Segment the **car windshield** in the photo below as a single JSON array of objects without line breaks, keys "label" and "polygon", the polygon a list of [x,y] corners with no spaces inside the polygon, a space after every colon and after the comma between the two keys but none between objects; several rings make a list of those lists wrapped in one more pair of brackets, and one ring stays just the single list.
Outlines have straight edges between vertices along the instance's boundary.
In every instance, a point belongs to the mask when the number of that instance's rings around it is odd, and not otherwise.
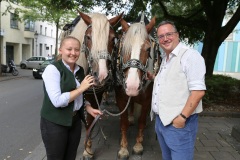
[{"label": "car windshield", "polygon": [[43,62],[42,61],[41,67],[45,67],[54,62],[54,60],[47,60]]}]

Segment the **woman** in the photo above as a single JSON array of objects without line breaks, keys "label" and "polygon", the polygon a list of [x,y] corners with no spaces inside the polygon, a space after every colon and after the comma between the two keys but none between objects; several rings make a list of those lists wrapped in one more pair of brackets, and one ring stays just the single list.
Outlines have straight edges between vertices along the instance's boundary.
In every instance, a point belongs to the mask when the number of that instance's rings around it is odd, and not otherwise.
[{"label": "woman", "polygon": [[40,122],[42,138],[45,146],[48,160],[75,160],[78,146],[80,141],[81,133],[81,119],[85,123],[84,110],[85,110],[95,118],[98,114],[102,114],[99,110],[93,109],[88,102],[84,100],[84,93],[89,87],[93,85],[93,76],[87,75],[84,79],[84,73],[83,68],[77,65],[76,62],[78,60],[80,53],[80,42],[75,38],[70,36],[66,36],[61,42],[59,50],[59,54],[61,55],[61,59],[57,61],[52,64],[47,66],[42,76],[44,84],[44,98],[42,107],[41,112],[41,122]]}]

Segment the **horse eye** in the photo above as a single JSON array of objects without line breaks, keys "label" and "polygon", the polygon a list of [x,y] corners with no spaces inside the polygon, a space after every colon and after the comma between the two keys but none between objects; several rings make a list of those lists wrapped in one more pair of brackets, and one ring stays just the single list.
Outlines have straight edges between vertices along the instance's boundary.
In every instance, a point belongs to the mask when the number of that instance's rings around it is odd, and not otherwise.
[{"label": "horse eye", "polygon": [[91,40],[91,36],[90,35],[86,35],[86,39],[89,40]]},{"label": "horse eye", "polygon": [[151,49],[151,48],[149,48],[146,50],[149,54]]}]

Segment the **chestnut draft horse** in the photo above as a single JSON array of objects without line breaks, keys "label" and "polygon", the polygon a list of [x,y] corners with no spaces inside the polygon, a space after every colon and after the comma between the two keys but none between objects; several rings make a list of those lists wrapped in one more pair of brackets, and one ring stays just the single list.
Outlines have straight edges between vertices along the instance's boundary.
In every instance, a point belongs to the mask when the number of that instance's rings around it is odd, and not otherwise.
[{"label": "chestnut draft horse", "polygon": [[[154,72],[154,59],[155,61],[154,53],[157,49],[156,48],[157,44],[155,39],[150,36],[149,34],[154,27],[155,23],[155,16],[146,27],[144,22],[134,23],[129,26],[126,21],[122,19],[121,22],[123,34],[119,43],[118,62],[116,67],[116,71],[114,77],[116,79],[117,83],[114,88],[115,88],[115,93],[116,101],[117,105],[121,111],[125,110],[127,106],[130,107],[136,103],[141,104],[141,112],[138,121],[138,134],[136,138],[136,143],[133,148],[133,152],[136,154],[142,154],[143,150],[142,141],[143,143],[143,132],[146,125],[146,120],[150,110],[152,94],[153,82],[145,80],[147,71]],[[127,159],[129,156],[128,146],[127,133],[129,126],[128,115],[127,111],[121,115],[121,141],[120,143],[121,147],[118,153],[118,157],[121,159]]]},{"label": "chestnut draft horse", "polygon": [[[90,102],[91,106],[95,108],[99,108],[99,103],[100,105],[102,99],[102,95],[106,88],[108,82],[112,80],[111,66],[112,56],[116,46],[115,41],[115,32],[112,27],[119,22],[122,17],[123,13],[119,15],[108,20],[106,16],[102,14],[98,13],[94,13],[90,15],[87,15],[81,12],[79,12],[81,18],[74,28],[71,32],[70,35],[77,38],[81,44],[81,53],[79,59],[77,63],[84,68],[85,75],[90,74],[95,77],[95,85],[85,93],[85,99]],[[91,139],[87,139],[87,142],[85,142],[85,150],[83,154],[84,159],[89,159],[93,157],[93,152],[91,148],[92,144]],[[87,124],[86,129],[88,130],[92,123],[94,119],[89,113],[87,116]]]}]

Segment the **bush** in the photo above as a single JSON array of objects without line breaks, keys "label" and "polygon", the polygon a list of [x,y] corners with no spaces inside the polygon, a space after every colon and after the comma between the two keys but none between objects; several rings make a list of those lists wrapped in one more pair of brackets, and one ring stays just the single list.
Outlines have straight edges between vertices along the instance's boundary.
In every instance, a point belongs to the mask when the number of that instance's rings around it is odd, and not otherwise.
[{"label": "bush", "polygon": [[214,75],[210,77],[206,77],[205,82],[206,80],[206,85],[207,89],[206,93],[203,99],[203,103],[211,105],[212,103],[218,104],[222,103],[223,104],[233,105],[237,105],[239,104],[240,90],[240,80],[227,76],[219,75]]}]

